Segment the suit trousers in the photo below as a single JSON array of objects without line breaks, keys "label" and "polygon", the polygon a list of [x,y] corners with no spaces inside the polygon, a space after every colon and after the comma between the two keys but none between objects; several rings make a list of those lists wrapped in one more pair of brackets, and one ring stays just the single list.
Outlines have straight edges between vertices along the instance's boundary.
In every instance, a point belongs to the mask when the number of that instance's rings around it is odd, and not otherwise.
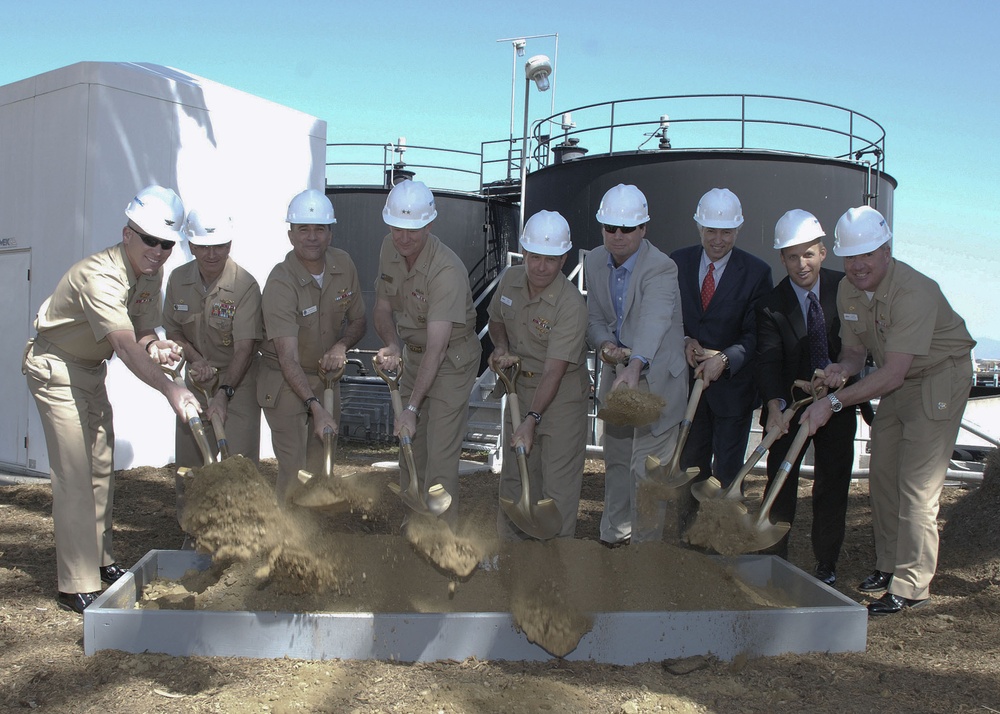
[{"label": "suit trousers", "polygon": [[[604,509],[600,529],[602,542],[614,543],[630,538],[636,542],[662,539],[666,513],[666,504],[658,501],[640,510],[640,503],[643,487],[648,481],[645,463],[647,456],[655,456],[664,464],[672,458],[677,442],[679,424],[658,435],[654,435],[649,427],[622,427],[605,423],[604,435],[605,485]],[[640,380],[640,389],[646,389],[645,380]]]},{"label": "suit trousers", "polygon": [[[447,355],[438,370],[437,376],[420,407],[421,413],[417,420],[417,432],[412,437],[414,464],[421,480],[424,494],[435,484],[441,484],[452,497],[451,506],[440,517],[453,528],[457,523],[459,500],[459,478],[458,474],[461,452],[468,421],[468,404],[478,365],[478,360],[470,360],[460,368],[453,367]],[[407,404],[412,393],[423,355],[407,349],[405,353],[405,366],[400,382],[400,395],[403,405]],[[400,487],[406,489],[410,476],[405,461],[400,453]]]},{"label": "suit trousers", "polygon": [[894,573],[888,592],[909,599],[929,598],[929,586],[936,569],[939,541],[937,523],[940,496],[972,382],[971,359],[953,360],[945,369],[929,376],[905,380],[902,386],[880,400],[872,426],[870,489],[877,570]]},{"label": "suit trousers", "polygon": [[[716,415],[711,409],[706,399],[703,396],[698,405],[687,440],[684,447],[680,464],[682,469],[697,467],[701,470],[697,480],[704,480],[714,475],[724,487],[730,485],[745,461],[753,410],[748,408],[746,414],[733,417]],[[709,385],[706,389],[711,389],[714,385]]]},{"label": "suit trousers", "polygon": [[114,490],[113,455],[114,436],[112,410],[105,386],[106,362],[92,367],[67,361],[35,345],[27,352],[23,366],[29,388],[38,409],[46,441],[51,477],[58,585],[59,591],[69,593],[101,591],[99,567],[113,563],[112,547],[113,543],[112,517]]},{"label": "suit trousers", "polygon": [[[804,444],[771,508],[769,521],[794,523],[797,503],[800,466],[810,441],[814,448],[814,477],[812,491],[813,524],[811,534],[813,552],[817,562],[836,565],[845,536],[845,524],[854,458],[854,441],[857,425],[857,411],[852,407],[847,407],[841,412],[832,416],[828,423]],[[798,418],[803,410],[799,410],[791,421],[789,432],[773,444],[767,455],[767,486],[770,487],[786,456],[798,429]],[[782,557],[787,557],[788,534],[772,550]]]},{"label": "suit trousers", "polygon": [[[545,411],[543,422],[536,427],[533,447],[526,457],[527,471],[533,501],[552,498],[562,517],[562,527],[556,536],[571,538],[575,535],[586,452],[587,409],[589,386],[586,370],[581,369],[565,376],[556,396]],[[509,409],[504,421],[503,447],[504,451],[499,489],[500,497],[517,502],[521,495],[520,473],[514,449],[509,446],[512,430]],[[517,389],[522,415],[529,408],[542,375],[529,378],[521,377]],[[526,538],[509,519],[502,509],[498,509],[497,525],[499,537],[506,539]]]}]

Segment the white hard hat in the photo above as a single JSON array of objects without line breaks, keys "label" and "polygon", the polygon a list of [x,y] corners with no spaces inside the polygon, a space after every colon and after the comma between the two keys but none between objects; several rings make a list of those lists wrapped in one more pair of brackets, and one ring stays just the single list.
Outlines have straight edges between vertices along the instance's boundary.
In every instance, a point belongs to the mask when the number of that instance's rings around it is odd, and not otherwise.
[{"label": "white hard hat", "polygon": [[234,232],[232,219],[228,214],[222,213],[216,214],[209,210],[191,210],[187,217],[184,228],[184,233],[188,238],[189,244],[199,246],[213,246],[224,245],[231,242]]},{"label": "white hard hat", "polygon": [[286,220],[289,224],[312,225],[329,225],[337,223],[333,206],[330,200],[323,192],[313,189],[307,189],[294,197],[289,205]]},{"label": "white hard hat", "polygon": [[623,227],[630,227],[642,225],[649,221],[648,207],[645,195],[634,185],[619,184],[605,192],[596,215],[597,221],[602,224]]},{"label": "white hard hat", "polygon": [[125,211],[126,217],[148,235],[161,239],[176,241],[180,240],[180,232],[184,219],[184,208],[180,198],[173,190],[156,185],[150,185],[137,193],[129,203]]},{"label": "white hard hat", "polygon": [[435,219],[437,215],[434,196],[424,183],[407,179],[394,186],[388,195],[382,214],[383,220],[387,225],[401,229],[414,230],[423,228]]},{"label": "white hard hat", "polygon": [[700,199],[694,218],[699,225],[708,228],[729,229],[738,228],[744,221],[741,204],[737,196],[727,188],[713,188]]},{"label": "white hard hat", "polygon": [[813,214],[801,209],[792,209],[785,213],[777,222],[775,228],[774,248],[778,250],[792,246],[810,243],[826,235],[818,220]]},{"label": "white hard hat", "polygon": [[835,231],[834,254],[838,256],[854,256],[870,253],[892,239],[892,234],[887,225],[885,218],[876,210],[868,206],[854,207],[845,212],[838,221]]},{"label": "white hard hat", "polygon": [[560,256],[568,252],[572,247],[569,224],[558,212],[543,210],[530,217],[524,227],[520,240],[520,245],[524,250],[541,255]]}]

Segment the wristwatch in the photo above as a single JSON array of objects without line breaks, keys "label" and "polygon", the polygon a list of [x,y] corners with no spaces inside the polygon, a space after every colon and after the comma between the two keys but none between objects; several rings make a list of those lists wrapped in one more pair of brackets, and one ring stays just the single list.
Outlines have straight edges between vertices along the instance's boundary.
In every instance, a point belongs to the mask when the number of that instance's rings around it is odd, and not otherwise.
[{"label": "wristwatch", "polygon": [[528,411],[525,416],[534,419],[536,426],[541,423],[542,417],[538,412],[532,411]]},{"label": "wristwatch", "polygon": [[223,392],[226,396],[228,400],[232,400],[235,393],[235,388],[227,384],[219,385],[219,391]]},{"label": "wristwatch", "polygon": [[418,417],[421,415],[419,408],[411,404],[409,404],[405,407],[405,411],[409,411],[413,413]]},{"label": "wristwatch", "polygon": [[836,413],[840,412],[844,406],[842,402],[838,398],[835,394],[828,394],[827,397],[831,404],[832,411]]}]

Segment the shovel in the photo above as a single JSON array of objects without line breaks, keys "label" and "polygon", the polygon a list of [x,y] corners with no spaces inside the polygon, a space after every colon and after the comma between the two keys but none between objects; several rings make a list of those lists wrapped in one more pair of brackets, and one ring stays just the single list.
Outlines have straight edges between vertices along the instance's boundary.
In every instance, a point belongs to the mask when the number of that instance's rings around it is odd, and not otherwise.
[{"label": "shovel", "polygon": [[[338,485],[333,476],[333,467],[336,455],[336,443],[332,428],[327,427],[323,434],[324,452],[322,478],[317,478],[309,471],[299,470],[297,477],[298,481],[307,487],[296,492],[291,499],[296,505],[315,508],[324,508],[338,505],[347,502],[346,495],[338,492]],[[328,372],[320,368],[319,373],[324,382],[323,406],[328,413],[333,414],[334,408],[334,386],[344,374],[344,365],[338,369]],[[342,478],[349,479],[356,475],[352,472]]]},{"label": "shovel", "polygon": [[[225,434],[223,421],[218,415],[213,413],[211,418],[211,422],[217,441],[221,461],[230,457],[227,438]],[[204,395],[206,402],[210,402],[214,393],[218,386],[218,377],[217,370],[213,370],[213,376],[211,382],[204,384],[198,382],[193,379],[191,381],[195,388]]]},{"label": "shovel", "polygon": [[[531,537],[542,540],[547,540],[556,536],[562,528],[563,518],[552,498],[546,498],[534,503],[531,497],[529,479],[526,461],[526,448],[520,439],[515,445],[515,451],[521,483],[521,495],[518,502],[500,497],[499,502],[502,509],[507,516],[518,528]],[[491,362],[490,365],[504,385],[507,392],[512,424],[515,429],[521,422],[521,416],[518,397],[515,390],[516,381],[520,373],[520,358],[511,366],[512,376],[508,377],[504,371]]]},{"label": "shovel", "polygon": [[[782,435],[784,431],[781,425],[777,425],[767,432],[767,433],[748,459],[729,486],[724,488],[719,480],[713,476],[704,481],[693,484],[691,488],[692,493],[699,502],[712,498],[726,500],[742,500],[742,482],[761,458]],[[782,414],[782,420],[785,425],[789,424],[797,410],[817,398],[808,382],[797,380],[793,386],[806,391],[807,395],[788,406]]]},{"label": "shovel", "polygon": [[[413,457],[411,435],[405,431],[400,431],[400,451],[405,461],[409,474],[409,483],[404,491],[397,482],[388,482],[388,488],[394,493],[399,496],[403,503],[417,513],[438,517],[449,508],[453,498],[440,483],[430,487],[425,496],[420,493],[418,484],[419,480]],[[403,368],[402,358],[400,358],[399,366],[394,377],[380,367],[377,356],[372,359],[373,368],[389,387],[395,418],[399,419],[403,411],[399,388],[399,383]]]},{"label": "shovel", "polygon": [[675,451],[671,460],[667,466],[662,466],[658,457],[651,455],[646,457],[646,464],[647,475],[668,488],[680,488],[697,476],[700,470],[697,466],[682,471],[679,467],[679,462],[705,385],[705,380],[700,377],[695,380],[689,399],[688,405],[680,425]]},{"label": "shovel", "polygon": [[[194,436],[198,447],[202,454],[205,466],[212,464],[216,461],[201,419],[195,408],[191,407],[186,411],[185,416]],[[172,366],[164,364],[160,366],[167,376],[171,378],[177,384],[186,388],[182,374],[182,369],[186,360],[182,357],[179,361]]]},{"label": "shovel", "polygon": [[770,510],[803,446],[809,435],[809,421],[802,423],[773,482],[768,489],[757,517],[752,520],[743,504],[737,504],[742,510],[743,523],[741,529],[747,532],[748,536],[743,545],[745,552],[754,552],[768,548],[776,544],[789,532],[791,525],[787,522],[771,523],[769,519]]}]

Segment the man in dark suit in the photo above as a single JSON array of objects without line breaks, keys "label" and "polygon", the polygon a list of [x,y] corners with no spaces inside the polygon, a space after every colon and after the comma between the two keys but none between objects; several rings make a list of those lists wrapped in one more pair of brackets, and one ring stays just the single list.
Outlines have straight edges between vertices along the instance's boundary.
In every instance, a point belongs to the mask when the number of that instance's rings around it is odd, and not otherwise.
[{"label": "man in dark suit", "polygon": [[[698,406],[680,463],[681,468],[699,467],[699,481],[714,475],[725,487],[732,482],[744,461],[752,416],[757,396],[750,365],[756,346],[754,303],[772,288],[771,269],[765,262],[733,246],[744,218],[739,200],[729,189],[714,188],[701,198],[695,217],[702,244],[679,249],[670,255],[677,265],[685,335],[685,356],[695,375],[705,380],[706,388]],[[682,531],[696,504],[692,498],[681,506]]]},{"label": "man in dark suit", "polygon": [[[758,338],[754,369],[758,390],[766,405],[760,421],[767,430],[782,423],[781,413],[789,401],[794,379],[809,380],[816,369],[825,369],[841,351],[840,322],[836,305],[837,287],[844,273],[821,268],[827,252],[821,238],[825,235],[817,219],[805,210],[795,209],[785,213],[775,226],[775,246],[788,276],[757,303],[756,317]],[[830,586],[836,582],[836,564],[845,535],[845,522],[854,452],[854,439],[857,422],[854,406],[839,411],[812,438],[815,454],[814,460],[812,545],[817,562],[816,577]],[[804,445],[770,510],[771,522],[793,522],[797,500],[799,469],[805,449]],[[771,447],[767,460],[768,487],[773,480],[786,456],[798,424],[797,414],[783,430],[786,434]],[[770,551],[787,558],[788,534]]]}]

